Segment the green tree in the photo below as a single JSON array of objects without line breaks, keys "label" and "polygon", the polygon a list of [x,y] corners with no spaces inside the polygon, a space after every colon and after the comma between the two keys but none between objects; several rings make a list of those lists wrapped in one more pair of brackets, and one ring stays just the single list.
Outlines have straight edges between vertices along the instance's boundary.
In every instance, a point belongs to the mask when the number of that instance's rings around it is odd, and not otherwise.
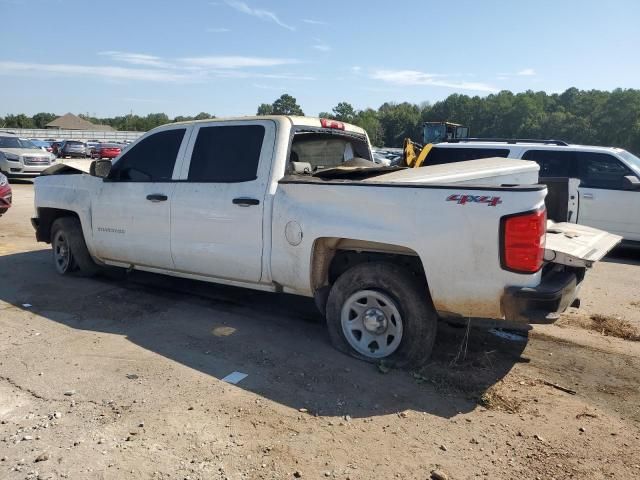
[{"label": "green tree", "polygon": [[389,147],[398,147],[402,146],[404,138],[420,139],[422,130],[421,125],[421,111],[419,106],[407,102],[399,104],[391,103],[386,103],[381,106],[378,111],[378,117],[380,121],[383,132],[383,145]]},{"label": "green tree", "polygon": [[384,141],[384,132],[376,111],[372,109],[367,109],[357,112],[353,120],[354,124],[366,130],[372,145],[377,146],[382,146]]},{"label": "green tree", "polygon": [[337,106],[332,109],[334,119],[348,123],[352,123],[356,115],[356,111],[354,109],[352,105],[346,102],[340,102]]},{"label": "green tree", "polygon": [[195,116],[194,119],[197,120],[203,120],[215,118],[215,116],[205,112],[201,112]]},{"label": "green tree", "polygon": [[292,96],[285,93],[281,97],[274,101],[273,106],[273,114],[278,115],[292,115],[303,116],[304,112],[298,104],[296,98],[292,97]]},{"label": "green tree", "polygon": [[52,113],[41,112],[33,115],[32,120],[35,127],[41,129],[45,128],[48,123],[56,119],[58,116]]},{"label": "green tree", "polygon": [[258,107],[257,114],[259,116],[272,115],[274,110],[272,104],[263,103]]},{"label": "green tree", "polygon": [[34,124],[32,119],[24,114],[19,114],[15,115],[9,114],[4,118],[5,127],[12,128],[34,128]]}]

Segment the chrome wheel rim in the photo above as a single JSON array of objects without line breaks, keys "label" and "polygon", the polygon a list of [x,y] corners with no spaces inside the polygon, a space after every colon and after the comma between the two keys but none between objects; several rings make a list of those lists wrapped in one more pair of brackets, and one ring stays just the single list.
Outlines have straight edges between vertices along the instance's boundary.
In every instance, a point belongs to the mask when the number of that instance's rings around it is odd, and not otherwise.
[{"label": "chrome wheel rim", "polygon": [[351,295],[345,302],[341,311],[341,324],[344,335],[350,346],[359,353],[370,358],[384,358],[394,353],[399,346],[402,339],[403,329],[403,323],[400,313],[393,300],[383,293],[372,290],[362,290]]},{"label": "chrome wheel rim", "polygon": [[67,238],[63,231],[58,231],[54,237],[53,246],[54,263],[57,271],[63,274],[70,270],[72,263],[72,257]]}]

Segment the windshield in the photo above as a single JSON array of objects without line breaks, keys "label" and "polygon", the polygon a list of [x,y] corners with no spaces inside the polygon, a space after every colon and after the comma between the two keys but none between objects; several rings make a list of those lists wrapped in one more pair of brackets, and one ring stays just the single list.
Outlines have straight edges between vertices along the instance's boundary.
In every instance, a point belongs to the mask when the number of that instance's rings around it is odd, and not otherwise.
[{"label": "windshield", "polygon": [[425,144],[430,143],[438,143],[446,138],[446,128],[443,124],[435,125],[431,125],[427,124],[424,128],[424,140],[423,138]]},{"label": "windshield", "polygon": [[39,149],[33,143],[28,140],[16,137],[0,136],[0,148],[12,148],[35,149]]},{"label": "windshield", "polygon": [[640,175],[640,158],[629,152],[623,150],[619,152],[619,154],[635,172],[636,174]]},{"label": "windshield", "polygon": [[33,141],[26,139],[19,139],[20,143],[24,146],[21,148],[30,149],[36,149],[40,150],[40,147],[36,145]]}]

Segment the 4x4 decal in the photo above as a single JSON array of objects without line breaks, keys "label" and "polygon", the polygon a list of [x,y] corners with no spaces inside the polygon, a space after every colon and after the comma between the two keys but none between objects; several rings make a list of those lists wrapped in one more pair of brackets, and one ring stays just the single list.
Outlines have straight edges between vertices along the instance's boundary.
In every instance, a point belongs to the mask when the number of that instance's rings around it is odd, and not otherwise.
[{"label": "4x4 decal", "polygon": [[460,205],[464,205],[468,203],[483,203],[494,207],[502,203],[501,197],[489,196],[478,195],[458,194],[454,194],[447,197],[445,201],[453,201]]}]

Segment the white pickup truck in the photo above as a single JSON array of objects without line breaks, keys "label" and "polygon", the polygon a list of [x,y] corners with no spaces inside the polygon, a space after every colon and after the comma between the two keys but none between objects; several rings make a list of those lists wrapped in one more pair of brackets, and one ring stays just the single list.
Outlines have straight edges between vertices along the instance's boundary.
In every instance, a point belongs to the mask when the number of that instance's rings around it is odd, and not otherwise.
[{"label": "white pickup truck", "polygon": [[538,322],[574,303],[586,269],[606,254],[621,238],[601,231],[572,224],[547,224],[544,206],[546,187],[537,183],[539,165],[521,160],[489,159],[409,170],[373,163],[368,138],[362,128],[318,118],[274,116],[210,120],[166,125],[148,132],[112,163],[106,159],[93,162],[89,175],[66,164],[51,168],[35,181],[36,238],[52,244],[54,265],[59,273],[95,274],[101,266],[122,267],[244,287],[314,297],[320,310],[325,313],[331,340],[338,349],[370,361],[384,360],[395,366],[416,366],[426,361],[434,344],[438,317],[488,318],[524,322]]}]

